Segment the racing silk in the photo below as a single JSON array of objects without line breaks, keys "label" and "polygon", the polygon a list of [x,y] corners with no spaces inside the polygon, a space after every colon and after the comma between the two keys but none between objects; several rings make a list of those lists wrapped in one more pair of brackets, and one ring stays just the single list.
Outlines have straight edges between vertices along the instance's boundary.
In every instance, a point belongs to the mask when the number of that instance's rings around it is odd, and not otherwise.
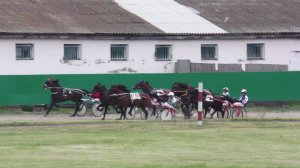
[{"label": "racing silk", "polygon": [[100,99],[101,97],[99,92],[94,92],[96,93],[93,93],[91,97],[93,98],[97,98]]},{"label": "racing silk", "polygon": [[237,100],[240,102],[245,105],[246,103],[247,105],[248,100],[248,96],[247,95],[243,95]]}]

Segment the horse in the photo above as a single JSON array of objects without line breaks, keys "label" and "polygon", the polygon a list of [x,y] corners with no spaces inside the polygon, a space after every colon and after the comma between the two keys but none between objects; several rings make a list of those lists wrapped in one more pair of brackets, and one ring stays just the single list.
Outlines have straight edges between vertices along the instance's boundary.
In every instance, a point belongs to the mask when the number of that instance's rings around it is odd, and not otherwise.
[{"label": "horse", "polygon": [[[116,109],[120,109],[121,117],[120,115],[120,120],[123,118],[124,121],[126,118],[126,114],[127,108],[131,106],[130,92],[131,91],[127,89],[125,85],[112,85],[108,91],[108,94],[110,102],[112,106],[116,107]],[[106,111],[105,112],[106,114]]]},{"label": "horse", "polygon": [[168,89],[156,89],[149,84],[149,82],[145,81],[139,81],[138,83],[134,85],[133,89],[135,90],[140,89],[142,89],[143,93],[149,94],[148,95],[152,98],[156,98],[158,102],[162,101],[166,102],[168,99],[168,93],[169,93],[172,91]]},{"label": "horse", "polygon": [[126,87],[125,85],[115,85],[116,88],[122,90],[123,92],[130,93],[131,103],[130,105],[130,109],[128,114],[132,114],[131,113],[134,107],[139,107],[143,111],[145,115],[145,119],[147,119],[148,115],[148,111],[145,109],[147,108],[151,110],[154,108],[154,107],[151,100],[152,100],[150,96],[148,94],[142,93],[131,93],[130,92]]},{"label": "horse", "polygon": [[179,97],[182,103],[181,106],[182,111],[185,117],[185,118],[189,119],[191,115],[191,106],[195,107],[196,109],[198,106],[198,90],[196,89],[192,86],[185,83],[176,82],[172,84],[172,91],[174,92],[175,96]]},{"label": "horse", "polygon": [[[139,95],[141,99],[137,99],[131,100],[130,109],[129,114],[130,114],[134,107],[140,107],[145,114],[145,119],[147,119],[148,115],[148,110],[147,112],[146,107],[150,109],[153,109],[153,106],[151,101],[151,97],[148,95],[143,93],[139,93]],[[94,93],[98,92],[101,96],[100,101],[101,103],[99,107],[103,107],[106,109],[103,116],[102,120],[106,119],[105,118],[107,107],[112,104],[112,96],[109,96],[108,92],[105,86],[99,83],[97,83],[94,87],[92,91],[92,93]],[[127,89],[126,86],[122,85],[115,85],[111,87],[113,87],[122,91],[125,93],[130,93],[130,90]],[[120,113],[121,113],[121,109],[120,109],[116,106],[115,105],[115,110]]]},{"label": "horse", "polygon": [[62,102],[69,101],[69,100],[75,102],[75,112],[71,115],[72,117],[77,115],[78,110],[80,110],[80,106],[82,102],[82,97],[90,93],[87,90],[83,89],[73,89],[61,87],[58,80],[50,79],[46,80],[43,86],[44,89],[48,89],[49,88],[51,92],[51,102],[49,107],[44,115],[46,117],[54,106],[56,106],[56,103]]}]

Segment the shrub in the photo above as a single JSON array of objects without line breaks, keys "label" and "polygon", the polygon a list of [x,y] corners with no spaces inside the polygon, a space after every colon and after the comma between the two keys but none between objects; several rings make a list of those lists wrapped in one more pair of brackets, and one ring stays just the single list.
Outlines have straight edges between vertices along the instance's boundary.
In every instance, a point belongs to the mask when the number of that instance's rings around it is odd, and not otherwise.
[{"label": "shrub", "polygon": [[30,105],[22,105],[21,107],[22,111],[29,112],[33,112],[34,110],[34,106]]}]

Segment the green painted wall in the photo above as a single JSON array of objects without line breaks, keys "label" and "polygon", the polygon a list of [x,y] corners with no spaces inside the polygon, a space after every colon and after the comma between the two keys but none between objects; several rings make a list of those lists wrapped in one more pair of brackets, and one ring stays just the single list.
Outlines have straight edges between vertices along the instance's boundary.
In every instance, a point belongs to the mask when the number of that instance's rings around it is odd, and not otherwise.
[{"label": "green painted wall", "polygon": [[62,86],[69,88],[83,88],[89,90],[98,82],[105,84],[107,88],[112,84],[124,84],[131,88],[140,80],[147,80],[156,88],[170,88],[173,82],[185,82],[197,86],[197,82],[204,82],[204,89],[210,89],[217,93],[221,93],[223,87],[226,86],[230,89],[231,96],[235,97],[239,96],[241,88],[247,88],[250,100],[257,101],[295,101],[300,100],[300,72],[243,72],[241,73],[200,73],[178,74],[88,74],[66,75],[6,75],[0,76],[1,84],[0,90],[1,96],[0,105],[11,105],[42,104],[49,103],[50,99],[50,91],[42,89],[43,84],[47,78],[51,77],[52,78],[59,79]]}]

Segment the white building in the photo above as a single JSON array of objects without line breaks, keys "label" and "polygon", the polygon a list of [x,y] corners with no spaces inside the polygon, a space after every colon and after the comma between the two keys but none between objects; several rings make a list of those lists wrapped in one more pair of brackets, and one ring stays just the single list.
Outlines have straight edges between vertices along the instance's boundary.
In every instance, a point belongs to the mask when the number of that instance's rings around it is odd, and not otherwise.
[{"label": "white building", "polygon": [[[106,73],[162,73],[185,72],[174,65],[181,60],[189,60],[193,63],[200,63],[200,66],[213,65],[213,70],[228,71],[239,71],[239,66],[241,71],[255,71],[255,67],[260,67],[259,71],[269,71],[300,70],[300,1],[290,0],[263,0],[259,1],[243,0],[196,0],[192,1],[176,0],[89,0],[82,1],[77,0],[11,0],[0,3],[0,32],[1,66],[0,75],[29,74],[83,74]],[[233,69],[220,68],[227,65],[236,67]],[[268,68],[263,68],[260,64],[264,64]],[[187,72],[192,71],[189,66]]]}]

